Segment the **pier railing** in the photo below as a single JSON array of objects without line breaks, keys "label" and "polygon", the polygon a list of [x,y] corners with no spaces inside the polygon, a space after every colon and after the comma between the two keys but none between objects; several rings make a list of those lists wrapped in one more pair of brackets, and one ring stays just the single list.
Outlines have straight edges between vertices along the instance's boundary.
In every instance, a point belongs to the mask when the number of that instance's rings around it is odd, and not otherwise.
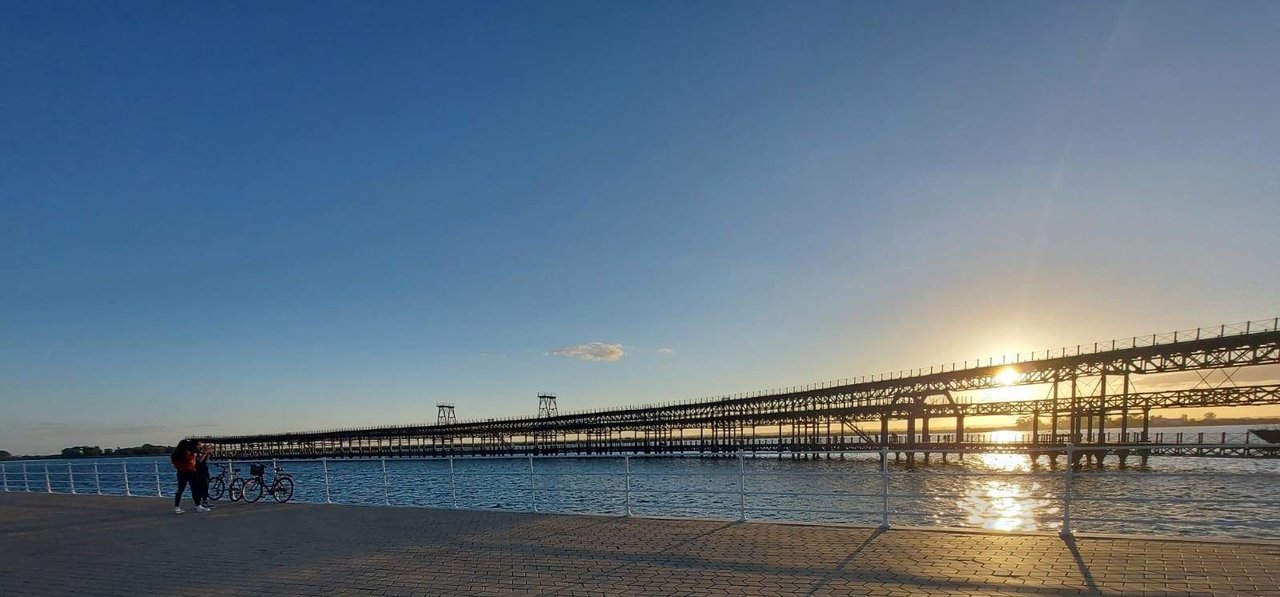
[{"label": "pier railing", "polygon": [[[849,455],[861,466],[808,467],[742,452],[711,460],[711,466],[681,467],[702,458],[660,456],[541,456],[474,458],[287,460],[297,482],[299,502],[563,513],[868,524],[879,526],[1054,530],[1067,536],[1077,531],[1170,534],[1197,533],[1280,537],[1280,517],[1270,515],[1280,503],[1272,492],[1280,473],[1271,471],[1140,470],[1104,469],[1096,463],[1115,447],[1067,445],[1057,452],[1062,464],[1013,470],[988,470],[897,461],[898,447]],[[172,472],[158,462],[45,463],[30,461],[0,463],[2,491],[172,497]],[[957,457],[956,449],[914,448],[919,457],[930,454]],[[1184,444],[1151,444],[1141,448],[1155,451],[1188,447]],[[1245,449],[1246,443],[1201,445],[1220,450]],[[946,505],[977,503],[979,507],[954,511]],[[250,461],[227,462],[230,471]],[[971,458],[993,455],[973,450]],[[1180,490],[1160,487],[1172,481]]]}]

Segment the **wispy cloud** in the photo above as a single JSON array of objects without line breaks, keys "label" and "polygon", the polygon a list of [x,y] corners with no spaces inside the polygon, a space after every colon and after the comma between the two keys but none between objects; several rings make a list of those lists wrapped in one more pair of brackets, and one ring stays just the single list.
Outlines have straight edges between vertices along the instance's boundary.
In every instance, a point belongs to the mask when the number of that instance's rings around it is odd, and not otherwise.
[{"label": "wispy cloud", "polygon": [[618,361],[626,354],[621,345],[616,343],[590,342],[586,343],[562,347],[551,350],[548,354],[581,360],[594,361]]},{"label": "wispy cloud", "polygon": [[663,347],[662,348],[658,348],[656,352],[660,354],[666,355],[670,355],[676,352],[673,348]]}]

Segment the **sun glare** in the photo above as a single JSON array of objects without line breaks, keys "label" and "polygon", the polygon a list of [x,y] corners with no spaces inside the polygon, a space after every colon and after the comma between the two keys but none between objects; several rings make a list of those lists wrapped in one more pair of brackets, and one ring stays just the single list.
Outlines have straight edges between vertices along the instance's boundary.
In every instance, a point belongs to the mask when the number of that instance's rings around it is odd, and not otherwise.
[{"label": "sun glare", "polygon": [[1019,433],[1011,430],[1000,430],[989,433],[989,440],[996,443],[1011,443],[1016,442],[1019,438]]},{"label": "sun glare", "polygon": [[1011,368],[1006,368],[996,374],[993,379],[994,382],[1002,386],[1009,386],[1019,381],[1020,377],[1019,373],[1015,370]]}]

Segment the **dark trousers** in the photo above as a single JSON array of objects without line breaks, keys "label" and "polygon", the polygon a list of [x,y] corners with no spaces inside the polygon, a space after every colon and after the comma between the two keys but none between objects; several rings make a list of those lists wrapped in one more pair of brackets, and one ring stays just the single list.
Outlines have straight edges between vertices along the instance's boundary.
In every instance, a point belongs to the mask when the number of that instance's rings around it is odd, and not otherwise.
[{"label": "dark trousers", "polygon": [[202,471],[198,469],[192,482],[195,490],[195,498],[198,503],[202,504],[208,500],[209,478],[207,470]]},{"label": "dark trousers", "polygon": [[190,486],[190,494],[193,501],[198,506],[200,503],[200,498],[198,494],[197,481],[198,476],[195,472],[177,471],[177,478],[178,488],[174,498],[174,507],[180,507],[181,500],[183,492]]}]

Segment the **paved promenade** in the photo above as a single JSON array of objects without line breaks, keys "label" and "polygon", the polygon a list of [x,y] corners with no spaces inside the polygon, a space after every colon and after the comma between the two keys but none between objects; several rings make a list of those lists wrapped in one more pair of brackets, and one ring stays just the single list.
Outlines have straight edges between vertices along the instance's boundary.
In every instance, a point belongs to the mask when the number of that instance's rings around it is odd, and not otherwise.
[{"label": "paved promenade", "polygon": [[1280,595],[1280,547],[1273,545],[1088,538],[1067,542],[1052,536],[1023,536],[790,525],[442,511],[438,510],[307,505],[226,505],[209,514],[172,515],[168,499],[0,493],[0,595],[223,595],[259,591],[269,595],[464,595],[525,594],[772,595],[783,594],[852,595],[1060,595]]}]

